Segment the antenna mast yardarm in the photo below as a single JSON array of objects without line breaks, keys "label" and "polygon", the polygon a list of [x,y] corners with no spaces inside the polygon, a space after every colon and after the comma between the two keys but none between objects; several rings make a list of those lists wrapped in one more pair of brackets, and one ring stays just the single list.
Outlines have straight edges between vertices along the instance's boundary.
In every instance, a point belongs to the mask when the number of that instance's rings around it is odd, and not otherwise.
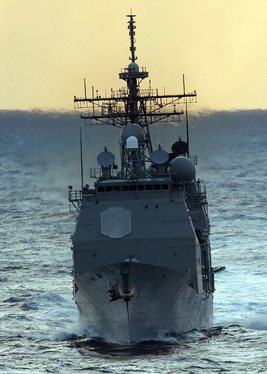
[{"label": "antenna mast yardarm", "polygon": [[145,89],[141,89],[140,85],[143,80],[149,76],[145,67],[140,68],[136,62],[135,31],[136,27],[134,17],[136,16],[132,14],[126,16],[129,17],[128,25],[130,40],[130,58],[131,63],[119,73],[119,78],[123,80],[127,83],[127,87],[119,90],[111,90],[111,95],[103,97],[98,94],[94,95],[90,98],[86,97],[80,98],[74,96],[74,107],[78,109],[84,109],[88,112],[80,117],[86,119],[86,124],[102,124],[123,127],[127,124],[132,123],[136,123],[143,127],[146,135],[148,152],[151,153],[152,149],[149,132],[149,125],[159,122],[177,122],[184,111],[176,111],[176,104],[184,104],[196,102],[196,91],[190,93],[174,94],[159,94],[158,90],[150,88]]}]

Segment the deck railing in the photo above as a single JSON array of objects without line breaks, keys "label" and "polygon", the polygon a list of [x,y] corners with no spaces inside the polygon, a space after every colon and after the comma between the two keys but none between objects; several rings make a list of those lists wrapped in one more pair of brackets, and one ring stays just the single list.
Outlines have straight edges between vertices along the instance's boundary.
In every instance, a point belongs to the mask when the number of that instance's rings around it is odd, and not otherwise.
[{"label": "deck railing", "polygon": [[75,202],[77,203],[81,201],[82,199],[82,191],[80,190],[75,190],[69,189],[68,193],[68,197],[69,201],[73,203]]}]

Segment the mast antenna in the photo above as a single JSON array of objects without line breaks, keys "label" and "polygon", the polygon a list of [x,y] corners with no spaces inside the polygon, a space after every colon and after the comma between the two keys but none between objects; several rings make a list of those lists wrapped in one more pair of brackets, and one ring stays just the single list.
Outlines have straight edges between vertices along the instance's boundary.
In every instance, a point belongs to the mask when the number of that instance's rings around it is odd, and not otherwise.
[{"label": "mast antenna", "polygon": [[[187,96],[185,99],[185,114],[186,126],[186,130],[187,146],[187,155],[189,158],[189,128],[188,115],[188,111]],[[185,96],[185,76],[183,73],[183,93]]]},{"label": "mast antenna", "polygon": [[80,125],[80,160],[81,176],[81,189],[83,189],[84,183],[83,162],[83,154],[82,137],[82,129]]},{"label": "mast antenna", "polygon": [[84,77],[84,98],[87,99],[87,91],[86,84],[86,80]]},{"label": "mast antenna", "polygon": [[130,18],[130,19],[128,22],[129,25],[128,25],[130,40],[131,43],[130,48],[131,55],[129,59],[133,62],[136,62],[134,61],[138,59],[137,58],[135,54],[136,49],[135,44],[135,40],[134,35],[135,37],[135,31],[134,31],[136,27],[135,24],[134,18],[136,15],[131,14],[126,16]]}]

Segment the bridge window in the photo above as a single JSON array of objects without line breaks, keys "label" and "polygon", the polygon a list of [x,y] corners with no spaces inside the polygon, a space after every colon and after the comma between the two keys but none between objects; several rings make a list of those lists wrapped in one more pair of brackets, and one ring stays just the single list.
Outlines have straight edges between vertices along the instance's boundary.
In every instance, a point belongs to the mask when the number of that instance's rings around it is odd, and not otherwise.
[{"label": "bridge window", "polygon": [[97,190],[99,191],[97,192],[102,192],[119,191],[117,192],[124,191],[132,191],[155,190],[165,190],[169,189],[168,184],[157,184],[151,185],[153,184],[138,185],[140,184],[135,185],[131,184],[132,185],[126,185],[118,186],[120,185],[108,186],[98,186]]}]

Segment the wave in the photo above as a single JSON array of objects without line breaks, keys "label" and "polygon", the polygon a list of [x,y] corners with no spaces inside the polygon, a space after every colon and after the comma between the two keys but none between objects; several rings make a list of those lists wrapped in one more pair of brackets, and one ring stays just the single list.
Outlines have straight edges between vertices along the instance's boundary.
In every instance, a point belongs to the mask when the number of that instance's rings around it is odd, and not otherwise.
[{"label": "wave", "polygon": [[248,323],[247,321],[246,327],[251,329],[254,330],[267,330],[267,316],[265,315],[260,316],[255,318],[252,318]]}]

